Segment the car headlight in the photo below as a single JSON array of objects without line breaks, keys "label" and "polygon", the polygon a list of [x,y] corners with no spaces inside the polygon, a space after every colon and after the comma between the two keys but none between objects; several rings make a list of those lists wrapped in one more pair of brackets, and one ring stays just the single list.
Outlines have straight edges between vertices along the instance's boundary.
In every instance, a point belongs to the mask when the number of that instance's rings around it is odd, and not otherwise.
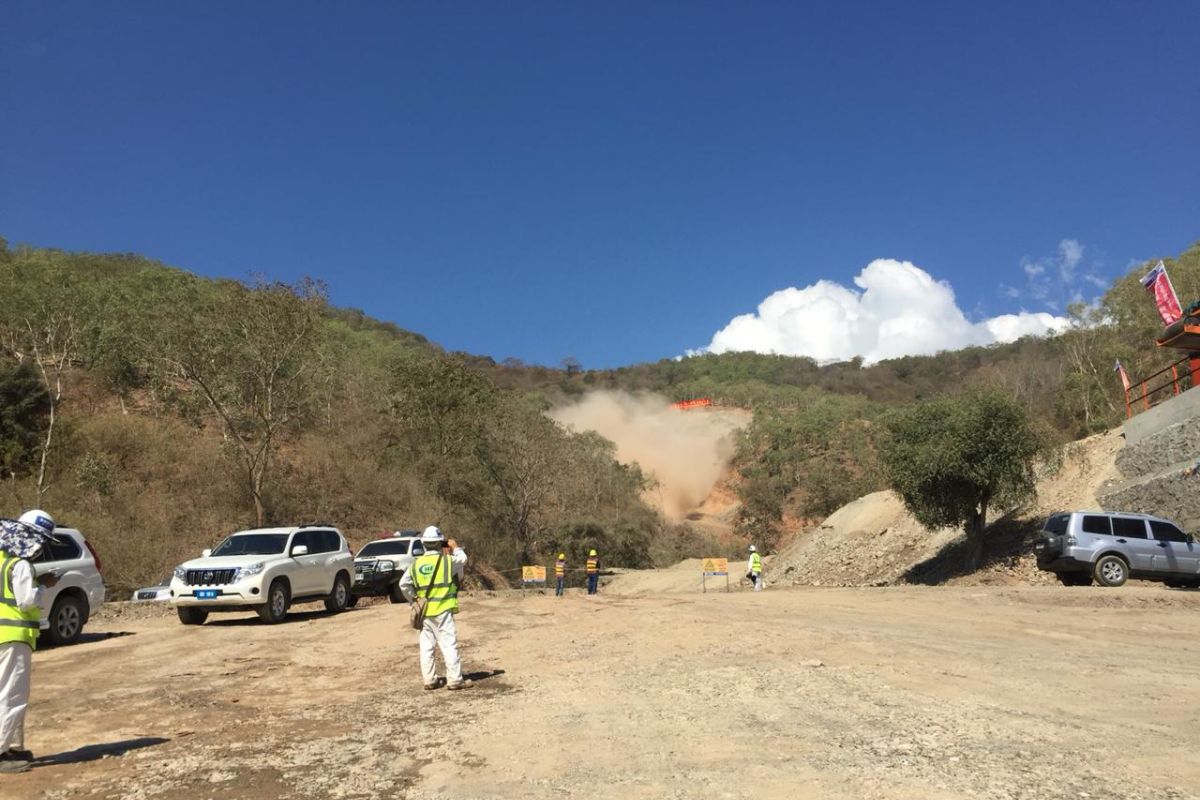
[{"label": "car headlight", "polygon": [[388,560],[381,560],[376,562],[376,571],[381,572],[390,572],[395,570],[395,562]]},{"label": "car headlight", "polygon": [[173,573],[174,577],[182,581],[186,581],[186,569],[182,566],[178,566],[174,568]]},{"label": "car headlight", "polygon": [[238,568],[235,574],[233,582],[237,582],[245,578],[253,576],[262,572],[266,563],[261,561]]}]

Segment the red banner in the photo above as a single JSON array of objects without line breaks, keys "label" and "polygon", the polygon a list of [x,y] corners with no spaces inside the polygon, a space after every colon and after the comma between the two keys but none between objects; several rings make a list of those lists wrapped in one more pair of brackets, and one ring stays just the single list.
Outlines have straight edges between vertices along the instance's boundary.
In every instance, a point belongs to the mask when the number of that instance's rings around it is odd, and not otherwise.
[{"label": "red banner", "polygon": [[1175,292],[1166,271],[1164,263],[1160,261],[1157,266],[1141,279],[1143,286],[1154,295],[1157,308],[1165,326],[1169,326],[1183,317],[1182,310]]},{"label": "red banner", "polygon": [[698,398],[695,399],[679,401],[672,404],[674,408],[682,410],[704,407],[711,407],[713,404],[711,398]]}]

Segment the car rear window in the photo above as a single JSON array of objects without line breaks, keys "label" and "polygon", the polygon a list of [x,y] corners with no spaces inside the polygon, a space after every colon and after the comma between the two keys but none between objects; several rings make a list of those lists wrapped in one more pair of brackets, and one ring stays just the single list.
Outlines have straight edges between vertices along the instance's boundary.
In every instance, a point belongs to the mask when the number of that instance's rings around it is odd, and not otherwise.
[{"label": "car rear window", "polygon": [[1086,533],[1108,535],[1112,535],[1112,531],[1110,518],[1106,516],[1096,515],[1084,515],[1082,522],[1082,530]]},{"label": "car rear window", "polygon": [[1053,534],[1064,534],[1067,530],[1070,514],[1058,514],[1049,517],[1043,527],[1045,532]]},{"label": "car rear window", "polygon": [[385,555],[407,555],[409,550],[409,542],[403,540],[397,541],[385,540],[370,543],[363,547],[357,555],[361,557],[373,557]]},{"label": "car rear window", "polygon": [[1113,517],[1112,522],[1113,534],[1120,537],[1131,538],[1147,539],[1148,537],[1145,521],[1141,519],[1137,519],[1124,517]]},{"label": "car rear window", "polygon": [[77,542],[72,538],[65,536],[60,536],[53,539],[44,547],[39,560],[45,562],[64,561],[77,559],[82,556],[82,552]]},{"label": "car rear window", "polygon": [[1186,542],[1187,538],[1186,534],[1174,525],[1165,522],[1150,520],[1150,526],[1156,540],[1174,542]]}]

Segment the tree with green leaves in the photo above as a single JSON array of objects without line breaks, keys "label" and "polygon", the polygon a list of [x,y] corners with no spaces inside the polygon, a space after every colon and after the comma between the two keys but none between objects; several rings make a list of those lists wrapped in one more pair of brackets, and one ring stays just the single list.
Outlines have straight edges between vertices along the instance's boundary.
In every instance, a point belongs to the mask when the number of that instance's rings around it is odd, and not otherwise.
[{"label": "tree with green leaves", "polygon": [[51,398],[36,368],[28,363],[16,364],[0,359],[0,468],[8,479],[13,480],[29,472],[37,463],[51,407]]},{"label": "tree with green leaves", "polygon": [[198,391],[219,420],[244,477],[244,485],[253,502],[257,526],[268,523],[266,493],[272,461],[284,437],[312,409],[312,386],[320,365],[317,343],[326,296],[321,284],[305,280],[296,284],[260,282],[252,286],[230,281],[214,293],[205,287],[185,287],[186,294],[171,308],[187,308],[191,313],[166,327],[159,355],[169,372]]},{"label": "tree with green leaves", "polygon": [[983,554],[988,510],[1013,508],[1031,499],[1035,493],[1033,463],[1041,448],[1025,408],[1010,397],[993,389],[975,389],[960,395],[938,398],[895,413],[886,422],[887,433],[880,452],[888,482],[903,500],[908,511],[927,528],[963,526],[969,542],[968,567],[977,568]]}]

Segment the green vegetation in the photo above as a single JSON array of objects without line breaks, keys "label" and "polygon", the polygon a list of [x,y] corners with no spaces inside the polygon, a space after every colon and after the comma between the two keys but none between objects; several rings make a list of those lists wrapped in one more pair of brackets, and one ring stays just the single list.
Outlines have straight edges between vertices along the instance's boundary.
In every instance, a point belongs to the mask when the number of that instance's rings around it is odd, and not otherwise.
[{"label": "green vegetation", "polygon": [[576,554],[592,546],[603,548],[609,563],[642,564],[664,523],[639,497],[646,480],[637,468],[615,462],[612,444],[592,434],[572,435],[551,422],[532,399],[501,387],[464,357],[443,353],[420,337],[350,311],[328,308],[321,285],[206,280],[140,257],[1,247],[0,286],[8,303],[0,327],[0,394],[7,399],[0,420],[0,454],[5,472],[5,505],[11,512],[37,503],[86,530],[105,556],[107,581],[118,593],[163,577],[171,566],[240,527],[329,520],[360,542],[382,531],[437,522],[470,544],[487,576],[541,558],[562,547]]},{"label": "green vegetation", "polygon": [[[593,434],[570,434],[546,418],[545,409],[594,389],[659,392],[674,400],[705,396],[755,413],[738,442],[731,485],[742,501],[737,533],[769,546],[782,536],[891,481],[926,524],[977,524],[989,508],[1018,501],[1027,485],[1024,467],[1037,443],[1053,445],[1113,426],[1124,418],[1124,400],[1112,363],[1119,357],[1135,380],[1161,369],[1180,354],[1151,345],[1160,328],[1152,300],[1138,283],[1146,264],[1118,280],[1096,308],[1072,308],[1077,325],[1062,336],[863,365],[856,361],[821,366],[810,359],[742,353],[700,356],[597,372],[568,357],[558,369],[442,351],[423,337],[354,310],[329,307],[322,285],[207,280],[134,255],[76,253],[8,246],[0,237],[0,290],[7,301],[0,322],[0,453],[6,513],[38,503],[85,529],[105,554],[107,578],[117,592],[163,577],[168,568],[236,527],[329,519],[359,542],[378,532],[436,522],[471,543],[480,563],[505,571],[564,549],[576,561],[593,545],[614,565],[693,556],[701,536],[686,525],[669,526],[640,499],[648,482],[637,466],[617,463],[612,444]],[[1200,297],[1200,245],[1166,262],[1184,305]],[[731,543],[705,540],[711,552]]]},{"label": "green vegetation", "polygon": [[1009,396],[996,390],[977,390],[932,400],[893,413],[886,421],[887,434],[880,452],[889,485],[902,498],[908,511],[927,528],[964,526],[968,538],[970,567],[978,566],[983,550],[987,516],[990,508],[1012,509],[1035,495],[1033,465],[1043,443],[1033,432],[1026,410]]}]

